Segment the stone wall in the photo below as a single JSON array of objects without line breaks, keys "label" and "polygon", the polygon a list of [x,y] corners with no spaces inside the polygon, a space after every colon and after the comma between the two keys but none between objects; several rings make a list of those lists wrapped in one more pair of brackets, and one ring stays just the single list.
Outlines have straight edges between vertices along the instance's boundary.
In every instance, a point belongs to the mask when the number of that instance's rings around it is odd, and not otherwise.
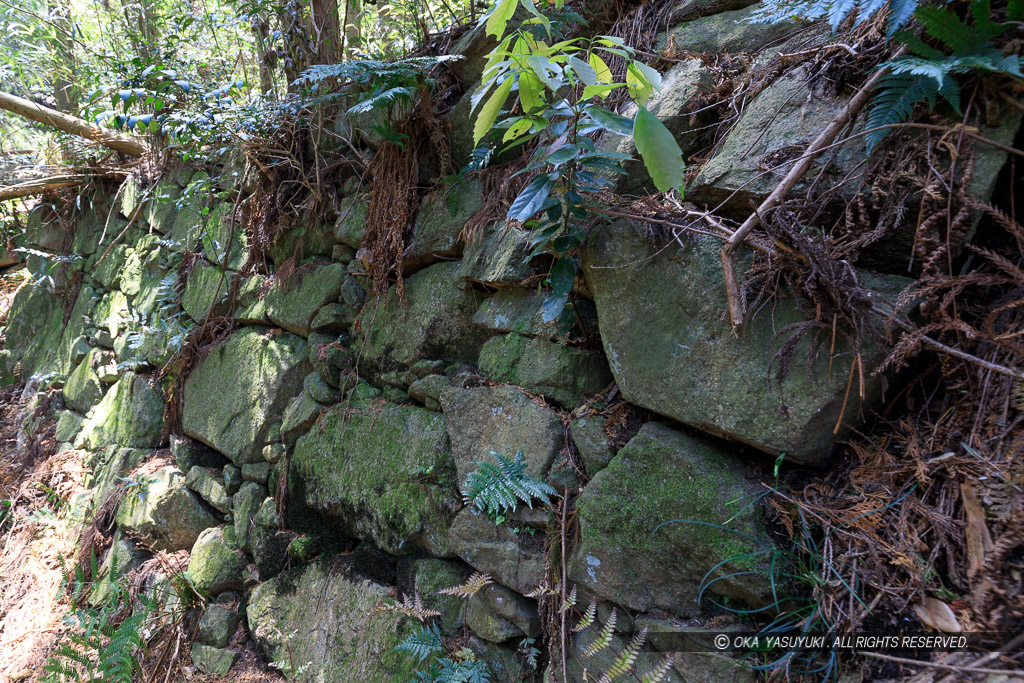
[{"label": "stone wall", "polygon": [[[213,172],[177,169],[147,188],[131,181],[116,194],[89,196],[73,225],[55,220],[44,207],[31,214],[28,247],[82,257],[52,272],[52,280],[20,288],[9,310],[0,357],[0,380],[59,389],[58,439],[86,454],[92,498],[77,503],[95,511],[121,478],[169,450],[168,464],[146,475],[146,495],[126,497],[116,515],[118,535],[104,562],[128,570],[146,560],[140,537],[156,550],[190,550],[189,575],[211,599],[192,656],[205,671],[224,671],[233,660],[228,637],[242,627],[285,673],[314,681],[411,681],[414,659],[393,649],[411,626],[395,612],[373,612],[388,594],[421,594],[450,634],[468,628],[468,644],[504,681],[519,677],[516,645],[541,631],[537,601],[525,595],[556,581],[544,543],[559,525],[548,512],[523,508],[499,526],[463,504],[460,489],[477,462],[523,451],[529,473],[573,497],[578,523],[566,569],[581,608],[595,599],[603,615],[616,608],[623,638],[642,625],[690,625],[714,601],[759,608],[772,591],[758,552],[771,547],[757,501],[777,457],[812,467],[827,463],[839,442],[880,404],[883,378],[869,375],[862,400],[846,396],[853,356],[840,340],[831,354],[781,380],[769,379],[779,331],[805,319],[789,298],[762,309],[738,331],[729,324],[717,240],[704,237],[667,245],[622,222],[600,227],[589,240],[575,302],[578,325],[564,334],[541,322],[540,271],[524,262],[525,234],[497,221],[469,245],[461,239],[465,221],[482,205],[481,186],[473,180],[426,195],[407,240],[404,292],[374,298],[360,259],[367,197],[352,187],[336,218],[278,234],[263,264],[248,264],[248,238],[230,217],[253,189],[237,160]],[[790,73],[762,89],[693,182],[688,197],[741,214],[772,189],[771,178],[755,181],[760,156],[810,140],[845,101],[814,96],[808,82]],[[681,3],[672,40],[701,51],[759,50],[758,60],[785,48],[788,33],[737,22],[744,3]],[[699,60],[686,60],[668,70],[665,89],[650,106],[687,145],[686,107],[708,75]],[[708,657],[687,654],[676,661],[676,680],[749,680],[751,674]],[[199,356],[158,382],[158,371],[195,331],[208,325]],[[467,603],[436,594],[475,572],[487,572],[495,582]],[[883,308],[906,283],[905,278],[859,272]],[[852,143],[832,163],[855,165],[865,152]],[[634,169],[619,191],[644,188],[643,170]],[[572,641],[572,675],[581,680],[581,642]],[[801,107],[800,116],[770,116],[780,101]],[[766,118],[773,120],[751,153],[747,141]],[[717,579],[699,604],[700,587],[709,569]],[[887,350],[870,347],[862,360],[871,367]],[[1003,161],[990,160],[992,178]]]}]

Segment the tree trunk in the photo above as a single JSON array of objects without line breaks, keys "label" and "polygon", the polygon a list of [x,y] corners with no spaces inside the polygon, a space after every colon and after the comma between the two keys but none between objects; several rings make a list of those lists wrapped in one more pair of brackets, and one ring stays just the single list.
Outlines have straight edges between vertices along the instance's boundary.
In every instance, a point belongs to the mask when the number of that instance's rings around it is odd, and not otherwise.
[{"label": "tree trunk", "polygon": [[5,110],[70,134],[78,136],[133,157],[141,157],[146,150],[145,146],[139,141],[130,137],[112,133],[89,122],[8,93],[0,92],[0,109]]},{"label": "tree trunk", "polygon": [[342,54],[341,35],[338,8],[338,0],[312,0],[312,29],[315,48],[315,60],[321,64],[333,64],[342,60]]},{"label": "tree trunk", "polygon": [[361,0],[346,0],[345,4],[344,29],[344,53],[346,57],[351,58],[356,48],[360,47],[361,39]]}]

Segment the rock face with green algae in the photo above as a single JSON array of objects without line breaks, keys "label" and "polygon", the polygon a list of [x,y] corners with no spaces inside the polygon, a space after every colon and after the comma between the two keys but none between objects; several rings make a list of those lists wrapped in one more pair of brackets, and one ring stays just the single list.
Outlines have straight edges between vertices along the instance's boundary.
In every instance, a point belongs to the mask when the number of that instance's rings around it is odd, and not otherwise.
[{"label": "rock face with green algae", "polygon": [[291,460],[290,481],[291,496],[325,517],[350,536],[370,539],[378,547],[392,554],[404,554],[420,549],[442,555],[446,546],[448,528],[457,505],[452,478],[454,471],[443,416],[420,407],[387,405],[383,407],[367,401],[353,401],[351,405],[339,404],[328,411],[311,431],[298,440]]},{"label": "rock face with green algae", "polygon": [[470,286],[459,278],[459,263],[432,264],[404,281],[404,295],[408,305],[402,306],[394,287],[388,291],[383,308],[369,310],[372,304],[368,303],[364,319],[371,321],[356,341],[357,353],[361,359],[361,365],[378,374],[411,365],[420,360],[440,360],[450,363],[475,364],[481,347],[490,334],[473,325],[472,318],[479,303],[477,295]]},{"label": "rock face with green algae", "polygon": [[507,523],[496,525],[486,515],[466,506],[456,517],[451,527],[449,552],[460,557],[478,571],[491,574],[494,580],[522,594],[534,591],[546,578],[543,536],[513,531]]},{"label": "rock face with green algae", "polygon": [[99,348],[92,348],[86,356],[70,374],[63,390],[65,402],[72,409],[83,414],[87,412],[101,401],[106,387],[102,384],[97,373],[97,368],[108,363],[111,357],[110,352]]},{"label": "rock face with green algae", "polygon": [[[779,330],[806,320],[790,298],[781,298],[769,309],[761,309],[736,332],[725,314],[727,304],[719,252],[722,243],[712,238],[696,238],[685,248],[662,251],[622,223],[610,225],[593,240],[585,256],[584,271],[599,310],[601,336],[607,358],[620,390],[627,401],[718,436],[743,442],[775,456],[785,452],[787,462],[814,463],[825,461],[845,432],[832,433],[841,413],[852,357],[842,341],[837,341],[834,359],[820,358],[810,378],[802,365],[808,342],[802,341],[795,351],[794,368],[781,383],[771,378],[773,354],[782,342],[775,338]],[[885,357],[885,351],[868,345],[864,350],[866,402],[848,405],[844,416],[848,423],[880,401],[882,378],[869,372]],[[863,281],[876,284],[891,297],[908,281],[901,278],[874,279],[862,272]],[[881,308],[888,307],[887,297],[880,294],[875,298]],[[744,272],[746,262],[742,260],[737,272]]]},{"label": "rock face with green algae", "polygon": [[307,338],[312,330],[312,323],[317,312],[325,305],[339,300],[343,282],[348,273],[341,264],[326,263],[302,268],[289,278],[275,283],[267,292],[263,300],[269,318],[272,322],[289,331]]},{"label": "rock face with green algae", "polygon": [[516,334],[510,334],[493,338],[486,343],[480,352],[479,363],[481,374],[495,381],[506,382],[552,399],[566,407],[574,407],[584,398],[597,392],[609,384],[612,378],[599,351],[581,349],[537,338],[532,339]]},{"label": "rock face with green algae", "polygon": [[213,527],[205,530],[200,534],[192,548],[187,571],[187,575],[191,580],[196,589],[212,597],[216,596],[226,590],[239,590],[244,587],[243,576],[247,561],[244,555],[238,550],[233,527]]},{"label": "rock face with green algae", "polygon": [[151,475],[144,475],[146,483],[140,490],[134,490],[125,496],[117,511],[116,521],[120,528],[129,533],[148,539],[156,550],[174,551],[191,549],[203,531],[218,524],[217,520],[201,500],[184,485],[185,475],[175,467],[166,466]]},{"label": "rock face with green algae", "polygon": [[[499,290],[482,302],[474,317],[474,321],[477,325],[496,333],[514,332],[519,334],[553,340],[562,338],[556,325],[552,323],[544,323],[542,317],[542,307],[547,294],[533,290],[507,288]],[[574,304],[585,329],[580,331],[584,334],[597,331],[597,316],[592,302],[582,298],[577,298]]]},{"label": "rock face with green algae", "polygon": [[489,224],[482,234],[476,236],[467,243],[460,271],[461,276],[473,281],[492,286],[513,286],[520,285],[534,274],[534,267],[528,261],[530,232],[511,226],[507,220]]},{"label": "rock face with green algae", "polygon": [[288,402],[301,391],[303,377],[310,372],[306,340],[289,333],[274,334],[270,329],[253,326],[238,331],[222,344],[213,349],[188,377],[184,388],[182,425],[185,433],[199,440],[227,456],[237,465],[258,461],[263,447],[268,443],[272,424],[283,412]]},{"label": "rock face with green algae", "polygon": [[214,676],[224,676],[228,674],[237,656],[235,652],[225,649],[217,648],[201,643],[193,643],[191,650],[191,655],[193,662],[202,672]]},{"label": "rock face with green algae", "polygon": [[482,188],[479,180],[464,180],[454,187],[442,187],[426,196],[418,211],[411,239],[403,256],[403,265],[410,268],[417,268],[441,260],[458,256],[462,248],[460,237],[463,227],[472,215],[482,207]]},{"label": "rock face with green algae", "polygon": [[374,612],[374,608],[390,594],[388,588],[357,576],[349,562],[342,558],[321,560],[292,570],[258,586],[250,595],[247,612],[249,630],[260,649],[289,678],[299,678],[295,670],[312,661],[300,678],[307,683],[334,683],[342,681],[365,683],[406,683],[415,679],[416,657],[394,649],[412,629],[407,619],[395,612]]},{"label": "rock face with green algae", "polygon": [[509,385],[468,388],[446,387],[441,391],[440,402],[445,416],[460,487],[464,485],[469,473],[477,469],[477,461],[496,462],[491,453],[496,452],[511,460],[518,450],[522,450],[529,475],[538,478],[545,477],[556,454],[562,446],[562,421],[558,414],[533,402],[527,394]]},{"label": "rock face with green algae", "polygon": [[46,372],[52,362],[53,346],[59,338],[63,325],[63,310],[58,298],[42,287],[26,284],[20,288],[14,296],[8,314],[5,330],[5,348],[11,352],[10,366],[20,363],[22,367],[21,377],[26,378],[37,372]]},{"label": "rock face with green algae", "polygon": [[[762,490],[730,453],[659,423],[648,423],[587,486],[577,504],[582,539],[569,564],[569,577],[591,593],[638,611],[664,610],[680,616],[694,616],[700,611],[697,599],[702,577],[721,562],[761,550],[759,545],[738,534],[769,543],[758,520],[759,511],[748,503]],[[709,594],[759,608],[771,593],[770,581],[764,574],[724,577],[710,588]],[[760,565],[752,557],[723,564],[711,578],[759,569]],[[673,520],[693,520],[704,524],[678,523],[657,527]],[[740,534],[731,533],[705,524],[723,524]]]},{"label": "rock face with green algae", "polygon": [[85,421],[75,443],[80,447],[95,449],[110,445],[117,445],[135,448],[157,448],[163,443],[164,405],[162,399],[149,378],[127,372],[110,388]]}]

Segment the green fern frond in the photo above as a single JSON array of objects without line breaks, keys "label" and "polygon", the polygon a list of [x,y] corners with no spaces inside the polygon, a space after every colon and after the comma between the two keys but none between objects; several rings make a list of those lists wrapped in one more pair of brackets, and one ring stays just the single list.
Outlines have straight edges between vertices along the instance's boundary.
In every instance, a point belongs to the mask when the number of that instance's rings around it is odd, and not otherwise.
[{"label": "green fern frond", "polygon": [[921,6],[916,11],[916,17],[930,36],[941,41],[955,52],[968,52],[976,48],[978,44],[988,39],[988,36],[983,36],[973,28],[964,23],[955,13],[941,7],[933,6]]},{"label": "green fern frond", "polygon": [[614,607],[596,640],[583,652],[584,657],[591,657],[598,652],[610,646],[615,630],[617,619],[617,613]]},{"label": "green fern frond", "polygon": [[628,673],[635,663],[641,648],[646,641],[647,631],[646,627],[634,635],[626,649],[619,655],[605,674],[600,681],[600,683],[610,683],[616,679]]},{"label": "green fern frond", "polygon": [[392,612],[396,612],[410,618],[414,618],[422,622],[429,618],[440,616],[441,612],[428,608],[423,604],[421,596],[416,592],[413,597],[403,594],[403,598],[401,602],[386,602],[374,608],[371,613]]},{"label": "green fern frond", "polygon": [[443,645],[437,625],[433,623],[429,625],[420,627],[419,630],[409,635],[396,649],[409,652],[416,656],[420,662],[433,654],[442,650]]},{"label": "green fern frond", "polygon": [[675,661],[675,655],[670,654],[663,659],[660,663],[641,677],[641,683],[659,683],[665,678]]},{"label": "green fern frond", "polygon": [[566,598],[561,606],[560,611],[563,612],[575,606],[577,602],[577,588],[575,584]]},{"label": "green fern frond", "polygon": [[437,594],[460,597],[468,600],[485,587],[494,582],[488,573],[475,572],[463,584],[439,590]]},{"label": "green fern frond", "polygon": [[558,495],[556,490],[546,483],[526,474],[526,464],[521,449],[511,461],[498,453],[492,453],[498,463],[478,462],[478,469],[469,474],[462,493],[465,503],[474,505],[477,510],[486,513],[493,518],[515,508],[521,500],[532,508],[533,499],[541,500],[545,505],[551,505],[550,497]]},{"label": "green fern frond", "polygon": [[927,101],[933,107],[939,88],[933,80],[913,75],[887,75],[880,80],[878,93],[873,100],[867,119],[867,127],[874,130],[867,135],[867,148],[869,153],[888,133],[889,129],[882,127],[907,121],[913,113],[916,104]]},{"label": "green fern frond", "polygon": [[595,599],[592,599],[590,604],[578,623],[572,630],[577,633],[589,628],[594,622],[597,611],[597,604]]}]

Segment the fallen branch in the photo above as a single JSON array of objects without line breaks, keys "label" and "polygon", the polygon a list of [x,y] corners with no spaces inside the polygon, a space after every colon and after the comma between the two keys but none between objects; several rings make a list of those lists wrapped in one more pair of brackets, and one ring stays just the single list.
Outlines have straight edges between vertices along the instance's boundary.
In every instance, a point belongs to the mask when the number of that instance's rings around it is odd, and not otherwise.
[{"label": "fallen branch", "polygon": [[35,179],[7,186],[0,186],[0,201],[13,199],[45,193],[53,190],[81,185],[89,181],[91,176],[66,175],[64,176],[53,176],[45,178]]},{"label": "fallen branch", "polygon": [[820,152],[832,143],[841,130],[847,126],[867,103],[870,98],[875,85],[888,71],[879,69],[854,96],[844,110],[810,143],[801,159],[795,164],[772,192],[733,234],[722,248],[722,260],[725,271],[727,292],[734,293],[728,297],[731,321],[735,327],[743,323],[744,314],[741,299],[734,294],[740,289],[735,274],[735,249],[746,239],[750,232],[761,224],[761,214],[779,205],[809,169]]},{"label": "fallen branch", "polygon": [[54,128],[69,134],[75,135],[133,157],[141,157],[147,149],[138,139],[113,133],[87,121],[8,93],[0,92],[0,108],[18,115]]}]

